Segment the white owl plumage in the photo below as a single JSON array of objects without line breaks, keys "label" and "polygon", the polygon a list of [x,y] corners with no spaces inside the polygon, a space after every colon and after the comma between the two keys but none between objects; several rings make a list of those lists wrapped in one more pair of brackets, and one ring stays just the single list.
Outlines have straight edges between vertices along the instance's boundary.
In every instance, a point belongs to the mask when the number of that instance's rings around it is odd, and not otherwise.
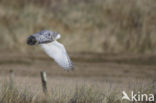
[{"label": "white owl plumage", "polygon": [[70,58],[67,53],[65,48],[62,44],[57,41],[55,41],[61,37],[59,33],[50,31],[48,30],[43,30],[43,31],[36,33],[28,37],[27,42],[28,45],[31,45],[40,44],[41,46],[44,50],[50,57],[54,59],[57,64],[66,70],[74,69],[73,68],[73,66]]}]

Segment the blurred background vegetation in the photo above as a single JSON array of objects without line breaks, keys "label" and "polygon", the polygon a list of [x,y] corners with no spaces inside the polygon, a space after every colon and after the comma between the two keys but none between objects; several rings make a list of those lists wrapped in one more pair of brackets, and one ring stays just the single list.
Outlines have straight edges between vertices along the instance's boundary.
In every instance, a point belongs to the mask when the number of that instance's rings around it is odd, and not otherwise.
[{"label": "blurred background vegetation", "polygon": [[[60,103],[113,103],[122,103],[120,96],[123,90],[127,92],[133,90],[137,91],[139,90],[156,94],[156,41],[156,0],[0,0],[0,103],[42,103],[42,101],[45,103],[53,102]],[[59,41],[64,44],[72,60],[75,67],[75,71],[66,72],[53,62],[44,52],[39,46],[27,46],[26,41],[27,37],[32,34],[46,29],[58,32],[63,36]],[[43,70],[47,72],[48,78],[48,88],[51,94],[50,100],[46,102],[42,95],[42,92],[38,92],[41,88],[39,73]],[[15,75],[14,81],[15,85],[15,88],[9,89],[9,85],[2,82],[4,80],[8,77],[10,69],[14,71]],[[86,84],[87,88],[83,88],[83,84]],[[28,86],[28,90],[24,89]],[[21,91],[22,88],[25,91]],[[29,93],[30,90],[33,93]]]},{"label": "blurred background vegetation", "polygon": [[[47,29],[59,32],[62,36],[60,41],[64,44],[69,52],[83,52],[106,53],[155,53],[156,49],[156,4],[156,0],[0,0],[0,51],[9,51],[22,52],[26,53],[30,51],[30,47],[26,46],[26,40],[27,36],[44,29]],[[40,48],[36,47],[31,49],[38,51]]]}]

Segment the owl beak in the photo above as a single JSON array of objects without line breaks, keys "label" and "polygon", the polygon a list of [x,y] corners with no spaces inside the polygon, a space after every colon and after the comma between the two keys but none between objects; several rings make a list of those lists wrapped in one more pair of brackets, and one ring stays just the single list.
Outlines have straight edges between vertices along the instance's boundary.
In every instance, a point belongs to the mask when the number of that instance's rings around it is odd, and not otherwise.
[{"label": "owl beak", "polygon": [[37,41],[35,37],[33,36],[29,36],[27,39],[27,44],[29,45],[33,45],[37,44]]}]

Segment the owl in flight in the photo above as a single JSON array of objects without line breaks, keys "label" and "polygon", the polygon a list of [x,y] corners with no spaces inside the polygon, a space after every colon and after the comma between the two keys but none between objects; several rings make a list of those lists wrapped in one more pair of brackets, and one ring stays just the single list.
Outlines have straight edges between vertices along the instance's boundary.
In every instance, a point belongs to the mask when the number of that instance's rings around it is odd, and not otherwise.
[{"label": "owl in flight", "polygon": [[71,60],[66,51],[66,50],[62,44],[57,41],[57,39],[60,39],[61,35],[59,33],[47,30],[43,30],[40,32],[36,32],[38,33],[33,34],[27,38],[27,44],[30,45],[35,45],[40,44],[41,46],[48,55],[52,58],[53,58],[56,63],[60,66],[66,70],[73,70],[73,66]]}]

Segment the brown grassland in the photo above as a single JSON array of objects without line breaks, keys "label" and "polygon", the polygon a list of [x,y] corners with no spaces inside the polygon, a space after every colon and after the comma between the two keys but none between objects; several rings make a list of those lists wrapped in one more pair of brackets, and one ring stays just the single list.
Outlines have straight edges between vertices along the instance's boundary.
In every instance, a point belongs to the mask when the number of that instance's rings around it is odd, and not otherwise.
[{"label": "brown grassland", "polygon": [[[126,91],[129,96],[131,91],[145,93],[149,94],[152,93],[156,96],[156,53],[155,55],[156,47],[156,0],[9,0],[0,0],[0,80],[0,103],[131,103],[130,101],[122,100],[122,91]],[[35,46],[31,47],[26,44],[26,37],[43,29],[47,29],[59,32],[62,37],[59,41],[64,44],[73,62],[75,67],[74,71],[67,72],[62,69],[41,50],[39,46]],[[48,94],[46,97],[42,92],[40,76],[40,71],[47,71]],[[14,70],[13,84],[10,84],[9,77],[9,71]],[[136,103],[151,103],[143,101],[144,102],[133,102]]]},{"label": "brown grassland", "polygon": [[[0,85],[1,91],[0,97],[1,103],[132,103],[125,100],[121,100],[122,95],[122,91],[126,91],[130,96],[130,92],[132,91],[150,94],[151,93],[156,94],[156,72],[155,68],[156,68],[154,60],[152,64],[150,61],[153,57],[149,58],[149,56],[145,57],[135,56],[128,56],[114,55],[112,58],[112,55],[105,55],[102,60],[102,56],[99,62],[95,57],[97,57],[97,54],[90,54],[90,59],[87,57],[83,57],[82,59],[72,58],[75,66],[75,70],[67,72],[62,69],[53,62],[49,57],[48,59],[46,55],[34,56],[29,57],[28,55],[24,55],[8,54],[7,59],[4,54],[0,57],[5,59],[0,61]],[[47,71],[48,89],[49,96],[45,97],[41,87],[42,87],[40,77],[40,71]],[[9,77],[9,73],[10,69],[14,70],[15,75],[14,79],[14,87],[10,89]],[[140,103],[147,103],[145,102],[137,102]]]},{"label": "brown grassland", "polygon": [[155,53],[156,49],[154,45],[156,44],[155,40],[156,36],[156,17],[155,13],[156,5],[156,0],[16,0],[12,1],[6,0],[0,0],[0,28],[1,32],[0,36],[1,50],[7,49],[11,50],[24,52],[28,52],[29,48],[25,44],[25,40],[27,36],[35,32],[37,32],[43,29],[48,29],[56,31],[63,35],[60,41],[65,44],[68,50],[72,52],[89,52],[112,53]]}]

